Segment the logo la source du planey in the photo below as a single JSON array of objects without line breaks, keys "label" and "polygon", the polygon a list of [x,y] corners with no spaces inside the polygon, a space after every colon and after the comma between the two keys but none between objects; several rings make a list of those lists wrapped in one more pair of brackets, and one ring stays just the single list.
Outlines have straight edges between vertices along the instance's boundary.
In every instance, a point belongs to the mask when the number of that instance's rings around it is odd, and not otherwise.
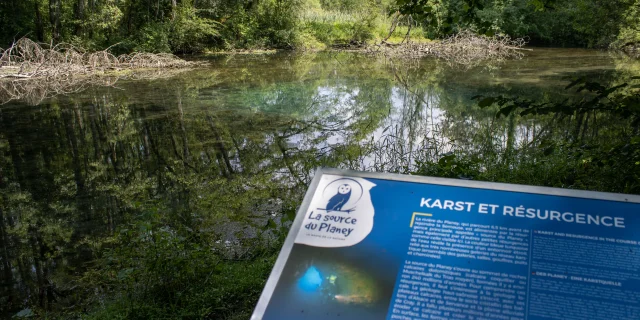
[{"label": "logo la source du planey", "polygon": [[323,192],[323,199],[328,199],[325,208],[317,208],[317,209],[328,213],[332,211],[349,213],[353,211],[353,209],[357,203],[362,198],[363,192],[362,184],[350,178],[344,178],[342,179],[338,179],[333,181],[326,186]]},{"label": "logo la source du planey", "polygon": [[327,175],[322,178],[311,203],[307,211],[301,228],[294,242],[319,247],[342,247],[355,245],[364,239],[371,231],[373,227],[374,209],[371,201],[370,190],[376,185],[362,178],[345,178]]}]

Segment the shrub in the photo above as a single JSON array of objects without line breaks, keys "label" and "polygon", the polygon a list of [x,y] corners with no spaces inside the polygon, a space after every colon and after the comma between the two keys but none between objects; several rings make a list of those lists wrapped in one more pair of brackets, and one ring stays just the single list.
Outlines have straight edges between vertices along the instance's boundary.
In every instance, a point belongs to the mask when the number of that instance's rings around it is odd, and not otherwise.
[{"label": "shrub", "polygon": [[262,290],[276,257],[278,242],[272,247],[263,246],[257,240],[252,244],[253,248],[250,253],[238,256],[224,254],[224,245],[217,246],[210,236],[188,228],[173,225],[159,213],[146,213],[143,219],[122,229],[109,241],[105,242],[93,271],[85,274],[82,282],[93,295],[87,302],[91,307],[87,319],[150,319],[154,318],[233,319],[248,318]]}]

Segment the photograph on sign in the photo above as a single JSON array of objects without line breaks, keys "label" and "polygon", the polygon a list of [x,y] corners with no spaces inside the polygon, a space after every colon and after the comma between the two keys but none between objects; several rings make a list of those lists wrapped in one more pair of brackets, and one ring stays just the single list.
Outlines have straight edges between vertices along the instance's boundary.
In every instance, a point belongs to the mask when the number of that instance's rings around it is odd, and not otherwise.
[{"label": "photograph on sign", "polygon": [[345,171],[325,169],[317,173],[251,319],[277,320],[300,319],[470,319],[640,319],[640,243],[639,222],[640,198],[636,196],[456,180]]}]

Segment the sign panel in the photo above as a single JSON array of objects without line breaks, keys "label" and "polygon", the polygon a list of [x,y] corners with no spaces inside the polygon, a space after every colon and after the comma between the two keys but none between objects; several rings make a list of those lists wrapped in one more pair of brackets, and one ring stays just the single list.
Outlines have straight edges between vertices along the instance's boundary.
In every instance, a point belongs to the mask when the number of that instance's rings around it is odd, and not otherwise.
[{"label": "sign panel", "polygon": [[403,319],[470,319],[539,320],[546,319],[640,319],[640,196],[446,179],[321,169],[317,172],[252,317],[257,320],[324,319]]}]

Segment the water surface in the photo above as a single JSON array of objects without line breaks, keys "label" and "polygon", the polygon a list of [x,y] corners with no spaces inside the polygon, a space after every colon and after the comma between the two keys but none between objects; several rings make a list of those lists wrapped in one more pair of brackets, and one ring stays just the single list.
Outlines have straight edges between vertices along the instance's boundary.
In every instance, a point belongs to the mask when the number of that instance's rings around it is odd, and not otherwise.
[{"label": "water surface", "polygon": [[[640,64],[606,52],[571,49],[535,49],[523,59],[468,69],[435,60],[394,60],[355,53],[224,55],[205,58],[211,65],[196,70],[163,73],[150,80],[121,81],[112,87],[91,87],[77,93],[41,100],[36,97],[0,105],[0,314],[10,315],[31,305],[52,309],[73,305],[74,279],[91,266],[95,244],[129,227],[128,223],[150,213],[165,216],[212,237],[212,246],[237,244],[234,254],[243,255],[242,239],[253,239],[271,218],[278,227],[282,218],[294,212],[317,166],[409,173],[421,164],[433,162],[452,154],[474,155],[486,168],[530,147],[539,136],[553,134],[556,139],[570,139],[571,127],[548,131],[549,117],[495,119],[496,109],[479,109],[471,99],[475,95],[511,95],[536,100],[552,101],[578,95],[563,88],[571,78],[582,76],[602,83],[619,83],[640,74]],[[454,177],[467,178],[464,172],[451,167]]]}]

